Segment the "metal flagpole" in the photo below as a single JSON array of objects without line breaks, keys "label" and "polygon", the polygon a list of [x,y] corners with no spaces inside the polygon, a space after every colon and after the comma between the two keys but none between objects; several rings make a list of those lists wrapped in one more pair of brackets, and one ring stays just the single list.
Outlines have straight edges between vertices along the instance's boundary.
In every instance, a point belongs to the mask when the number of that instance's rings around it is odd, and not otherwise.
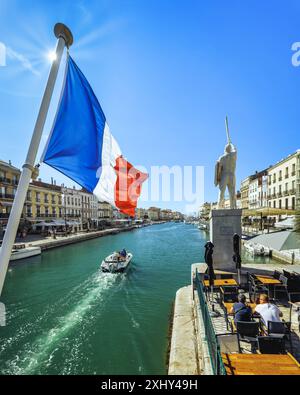
[{"label": "metal flagpole", "polygon": [[61,23],[57,23],[54,28],[54,33],[58,40],[56,48],[56,59],[53,61],[38,115],[30,144],[25,162],[18,185],[11,212],[9,218],[0,252],[0,296],[2,291],[4,282],[13,245],[16,235],[28,188],[34,168],[36,157],[40,142],[49,107],[55,84],[62,56],[65,46],[68,48],[73,44],[73,37],[71,32],[68,27]]}]

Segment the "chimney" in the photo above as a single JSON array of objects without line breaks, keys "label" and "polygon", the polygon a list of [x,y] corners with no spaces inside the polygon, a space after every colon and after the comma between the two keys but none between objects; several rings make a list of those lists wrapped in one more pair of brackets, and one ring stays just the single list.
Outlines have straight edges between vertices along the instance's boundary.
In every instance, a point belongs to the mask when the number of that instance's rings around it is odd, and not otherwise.
[{"label": "chimney", "polygon": [[51,177],[51,185],[53,185],[53,177]]},{"label": "chimney", "polygon": [[9,165],[12,165],[12,163],[10,159],[9,161]]}]

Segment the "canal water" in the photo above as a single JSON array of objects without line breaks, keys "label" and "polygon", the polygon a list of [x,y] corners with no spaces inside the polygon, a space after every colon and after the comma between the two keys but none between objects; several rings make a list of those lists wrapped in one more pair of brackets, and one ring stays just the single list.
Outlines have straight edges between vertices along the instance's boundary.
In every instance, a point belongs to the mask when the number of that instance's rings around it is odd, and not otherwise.
[{"label": "canal water", "polygon": [[[202,261],[206,235],[193,226],[180,223],[169,223],[152,226],[63,247],[45,252],[40,256],[10,266],[2,298],[7,307],[7,326],[0,328],[0,373],[6,374],[166,374],[166,355],[168,340],[169,317],[176,290],[181,287],[190,283],[190,267],[192,263]],[[100,261],[112,252],[124,248],[132,252],[134,256],[132,263],[126,274],[104,274],[99,269]]]},{"label": "canal water", "polygon": [[[180,223],[169,223],[148,227],[88,241],[44,252],[41,256],[10,265],[2,297],[7,309],[7,327],[0,327],[0,374],[166,374],[166,358],[170,312],[177,289],[190,283],[190,267],[192,263],[203,261],[204,247],[206,240],[206,233],[193,226]],[[100,261],[112,252],[124,248],[131,251],[134,256],[131,266],[125,274],[106,274],[99,270]]]}]

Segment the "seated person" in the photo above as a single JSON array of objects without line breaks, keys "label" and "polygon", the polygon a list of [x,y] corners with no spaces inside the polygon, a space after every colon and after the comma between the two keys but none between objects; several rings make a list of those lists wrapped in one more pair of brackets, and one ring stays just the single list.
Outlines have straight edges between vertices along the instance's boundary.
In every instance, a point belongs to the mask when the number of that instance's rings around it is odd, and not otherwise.
[{"label": "seated person", "polygon": [[238,302],[234,303],[230,311],[230,313],[234,314],[234,321],[251,321],[252,314],[252,310],[250,306],[247,306],[246,302],[246,298],[245,294],[241,293],[238,296]]},{"label": "seated person", "polygon": [[124,247],[120,253],[121,256],[125,258],[127,254],[126,249],[125,251]]},{"label": "seated person", "polygon": [[272,321],[281,322],[282,313],[276,305],[272,304],[269,303],[269,299],[267,294],[261,294],[259,298],[259,304],[255,307],[255,311],[259,313],[261,317],[261,319],[263,323],[267,328],[268,325],[268,321]]}]

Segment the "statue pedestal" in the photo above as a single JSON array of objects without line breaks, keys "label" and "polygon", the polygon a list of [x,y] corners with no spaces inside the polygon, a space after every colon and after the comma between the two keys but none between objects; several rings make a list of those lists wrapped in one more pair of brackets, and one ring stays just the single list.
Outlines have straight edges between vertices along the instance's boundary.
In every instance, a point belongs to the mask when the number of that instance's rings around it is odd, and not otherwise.
[{"label": "statue pedestal", "polygon": [[217,209],[211,211],[210,226],[210,239],[214,245],[213,260],[213,268],[228,271],[236,271],[235,264],[233,261],[234,250],[233,252],[233,236],[236,232],[241,237],[242,232],[241,221],[242,209]]}]

